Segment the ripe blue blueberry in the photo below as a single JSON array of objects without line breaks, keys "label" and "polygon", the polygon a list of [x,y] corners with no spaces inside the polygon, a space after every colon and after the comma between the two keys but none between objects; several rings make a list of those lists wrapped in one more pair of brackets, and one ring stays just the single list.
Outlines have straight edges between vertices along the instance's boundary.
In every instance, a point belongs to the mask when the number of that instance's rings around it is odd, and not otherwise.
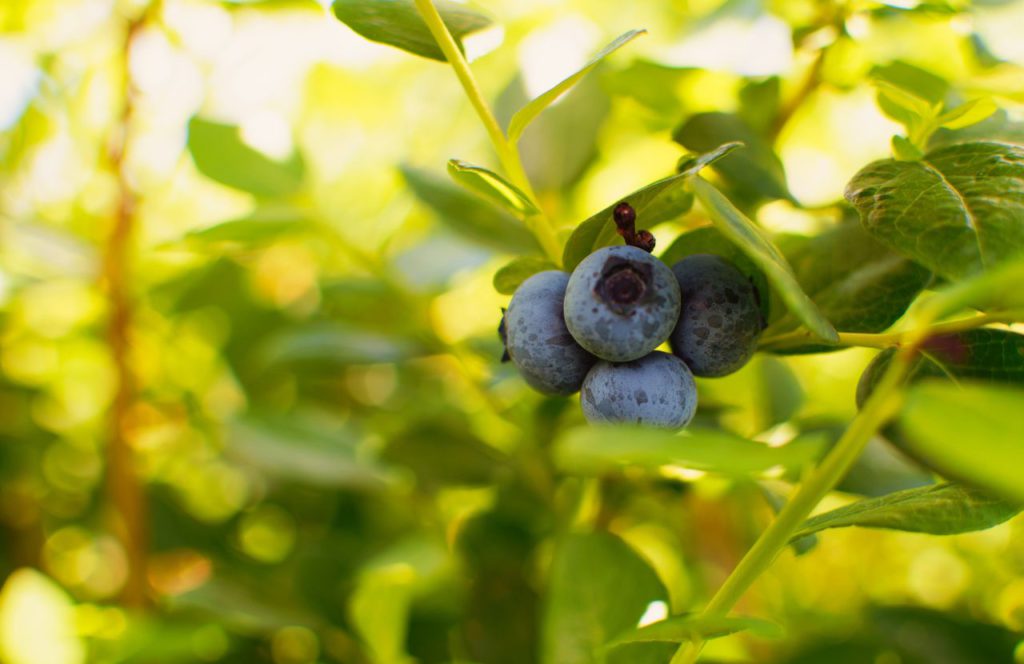
[{"label": "ripe blue blueberry", "polygon": [[696,376],[719,377],[732,373],[742,367],[753,354],[764,326],[756,291],[748,278],[729,262],[717,256],[705,254],[695,254],[685,258],[671,267],[682,293],[683,305],[678,324],[672,333],[670,342],[673,352],[685,362]]},{"label": "ripe blue blueberry", "polygon": [[615,362],[625,362],[643,357],[666,340],[677,322],[680,309],[680,294],[678,284],[670,269],[662,262],[641,249],[631,246],[613,246],[599,249],[579,263],[569,281],[565,296],[564,308],[565,322],[572,335],[582,347],[602,359]]},{"label": "ripe blue blueberry", "polygon": [[563,317],[563,301],[569,279],[568,273],[553,270],[538,273],[525,280],[515,292],[504,318],[501,329],[509,356],[528,384],[540,392],[555,395],[569,395],[579,390],[584,378],[597,359],[577,344],[566,327]]},{"label": "ripe blue blueberry", "polygon": [[623,363],[597,362],[587,375],[581,391],[581,403],[584,414],[589,423],[631,423],[674,429],[687,425],[695,414],[697,403],[697,391],[693,376],[685,364],[672,354],[655,351],[639,360]]}]

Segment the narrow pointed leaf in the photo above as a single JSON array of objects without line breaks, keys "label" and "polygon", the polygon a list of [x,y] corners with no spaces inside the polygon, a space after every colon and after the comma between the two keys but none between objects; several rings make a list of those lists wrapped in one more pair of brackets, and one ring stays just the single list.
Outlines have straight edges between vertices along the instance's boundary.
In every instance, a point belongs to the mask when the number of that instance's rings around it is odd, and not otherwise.
[{"label": "narrow pointed leaf", "polygon": [[610,648],[634,643],[659,642],[681,643],[698,639],[705,640],[723,637],[743,631],[747,631],[766,638],[779,638],[782,634],[781,628],[776,624],[763,620],[747,617],[685,615],[673,617],[632,630],[617,637],[606,645]]},{"label": "narrow pointed leaf", "polygon": [[285,196],[296,192],[301,186],[304,174],[303,160],[297,155],[286,161],[277,161],[247,145],[241,139],[238,127],[211,121],[198,117],[193,117],[188,124],[188,147],[197,169],[205,176],[227,186],[267,198]]},{"label": "narrow pointed leaf", "polygon": [[585,66],[550,89],[529,102],[512,117],[508,127],[508,140],[513,143],[517,142],[523,131],[543,110],[549,106],[594,68],[606,57],[640,35],[645,34],[646,30],[631,30],[622,34],[596,54]]},{"label": "narrow pointed leaf", "polygon": [[454,181],[485,197],[516,215],[522,217],[538,213],[539,211],[526,194],[499,175],[485,168],[456,159],[448,161],[448,172]]},{"label": "narrow pointed leaf", "polygon": [[711,219],[724,236],[739,247],[765,274],[791,312],[814,334],[823,340],[830,342],[839,341],[836,331],[814,303],[801,288],[785,258],[764,233],[711,184],[696,174],[688,180],[692,189]]},{"label": "narrow pointed leaf", "polygon": [[997,106],[990,98],[979,98],[971,101],[941,115],[937,120],[942,127],[949,129],[959,129],[973,125],[986,119],[998,110]]}]

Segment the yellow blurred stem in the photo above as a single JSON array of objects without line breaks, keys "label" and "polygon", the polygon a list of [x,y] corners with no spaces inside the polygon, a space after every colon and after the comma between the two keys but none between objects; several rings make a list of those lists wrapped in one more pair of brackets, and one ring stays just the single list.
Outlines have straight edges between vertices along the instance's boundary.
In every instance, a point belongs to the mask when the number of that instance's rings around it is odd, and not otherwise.
[{"label": "yellow blurred stem", "polygon": [[[760,575],[768,568],[821,499],[832,490],[860,455],[871,436],[898,412],[902,399],[902,383],[909,368],[914,349],[913,345],[901,349],[862,409],[821,464],[809,474],[775,519],[761,535],[710,601],[702,613],[703,618],[725,617]],[[692,664],[696,662],[705,643],[699,639],[681,644],[670,664]]]},{"label": "yellow blurred stem", "polygon": [[[1010,311],[990,314],[982,314],[966,318],[936,324],[919,330],[876,334],[862,333],[846,333],[840,332],[837,346],[855,346],[875,348],[884,348],[907,345],[911,340],[945,334],[952,334],[978,328],[990,324],[1018,322],[1024,320],[1024,311]],[[803,346],[810,344],[820,345],[824,342],[803,330],[764,338],[759,344],[759,350],[781,350]]]},{"label": "yellow blurred stem", "polygon": [[147,602],[145,567],[148,547],[148,531],[145,496],[136,468],[136,462],[131,437],[131,411],[138,397],[137,381],[130,361],[134,315],[134,305],[131,293],[130,257],[139,201],[125,173],[124,157],[134,114],[134,93],[130,82],[129,61],[132,42],[148,20],[160,8],[158,1],[152,3],[141,15],[128,23],[123,44],[122,103],[121,116],[112,128],[107,157],[109,164],[117,179],[119,200],[103,258],[102,275],[110,310],[107,328],[107,341],[115,368],[116,386],[111,407],[107,448],[106,488],[115,518],[114,531],[125,552],[127,567],[126,581],[122,591],[122,601],[125,606],[138,609],[144,608]]},{"label": "yellow blurred stem", "polygon": [[[508,178],[527,195],[536,208],[541,209],[534,191],[519,157],[518,150],[508,140],[485,100],[476,82],[468,63],[431,0],[413,0],[439,47],[454,71],[468,98],[483,123]],[[528,217],[526,221],[546,254],[557,265],[561,265],[561,249],[552,222],[541,212]]]}]

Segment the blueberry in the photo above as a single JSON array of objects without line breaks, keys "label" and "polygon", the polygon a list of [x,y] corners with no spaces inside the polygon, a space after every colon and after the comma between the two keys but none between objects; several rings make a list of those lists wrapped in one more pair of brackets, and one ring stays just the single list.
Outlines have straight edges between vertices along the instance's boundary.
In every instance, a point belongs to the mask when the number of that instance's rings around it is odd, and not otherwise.
[{"label": "blueberry", "polygon": [[749,279],[731,263],[717,256],[705,254],[695,254],[685,258],[672,267],[682,293],[683,305],[678,324],[670,337],[670,344],[674,353],[684,361],[695,375],[705,377],[720,377],[731,373],[744,366],[753,354],[764,325],[756,292]]},{"label": "blueberry", "polygon": [[680,359],[671,354],[655,351],[641,359],[623,363],[598,362],[589,372],[583,384],[581,395],[581,403],[584,414],[589,423],[634,423],[673,429],[687,425],[695,414],[697,403],[696,386],[691,372]]},{"label": "blueberry", "polygon": [[515,292],[502,323],[502,331],[508,354],[528,384],[540,392],[556,395],[569,395],[579,390],[584,378],[597,359],[577,344],[566,327],[563,317],[563,301],[570,275],[560,271],[545,271],[533,275],[523,282]]},{"label": "blueberry", "polygon": [[666,265],[641,249],[629,245],[600,248],[578,264],[571,277],[566,291],[564,310],[566,325],[573,336],[582,347],[604,360],[623,362],[643,357],[666,340],[676,324],[680,308],[680,295],[677,281]]}]

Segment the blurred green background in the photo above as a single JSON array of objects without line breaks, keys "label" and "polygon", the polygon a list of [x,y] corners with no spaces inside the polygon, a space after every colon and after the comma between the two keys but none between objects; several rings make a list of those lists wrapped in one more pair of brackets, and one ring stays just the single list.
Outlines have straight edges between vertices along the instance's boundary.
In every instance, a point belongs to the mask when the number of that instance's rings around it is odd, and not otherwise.
[{"label": "blurred green background", "polygon": [[[568,532],[614,533],[655,572],[665,594],[647,608],[650,619],[700,608],[772,516],[760,485],[681,469],[582,478],[552,464],[551,446],[564,429],[583,422],[574,400],[542,398],[503,364],[496,326],[507,299],[490,284],[496,268],[537,246],[527,232],[449,181],[443,165],[454,156],[496,168],[485,134],[447,66],[361,39],[315,2],[4,0],[0,9],[0,661],[6,664],[79,664],[85,662],[509,662],[554,661],[549,644],[560,601],[589,602],[587,569],[568,581],[552,577],[555,543]],[[650,32],[613,56],[527,130],[521,152],[542,204],[564,231],[631,190],[672,173],[680,157],[744,134],[747,177],[723,177],[731,196],[775,234],[814,234],[843,218],[842,188],[861,165],[889,154],[889,138],[901,128],[878,107],[871,73],[928,81],[943,97],[993,96],[1003,110],[984,124],[985,136],[1020,141],[1024,90],[1024,3],[646,0],[479,0],[496,25],[466,43],[477,77],[500,119],[580,66],[602,45],[631,27]],[[1024,663],[1024,520],[1018,518],[988,531],[947,538],[854,529],[827,532],[800,558],[787,551],[745,599],[740,612],[773,617],[788,631],[781,642],[736,635],[709,645],[709,662]],[[781,443],[810,428],[836,427],[853,417],[856,380],[873,352],[850,350],[817,356],[759,357],[734,377],[700,382],[701,422]],[[930,481],[878,441],[842,488],[853,494],[876,495]],[[660,246],[707,222],[699,208],[655,230]]]}]

